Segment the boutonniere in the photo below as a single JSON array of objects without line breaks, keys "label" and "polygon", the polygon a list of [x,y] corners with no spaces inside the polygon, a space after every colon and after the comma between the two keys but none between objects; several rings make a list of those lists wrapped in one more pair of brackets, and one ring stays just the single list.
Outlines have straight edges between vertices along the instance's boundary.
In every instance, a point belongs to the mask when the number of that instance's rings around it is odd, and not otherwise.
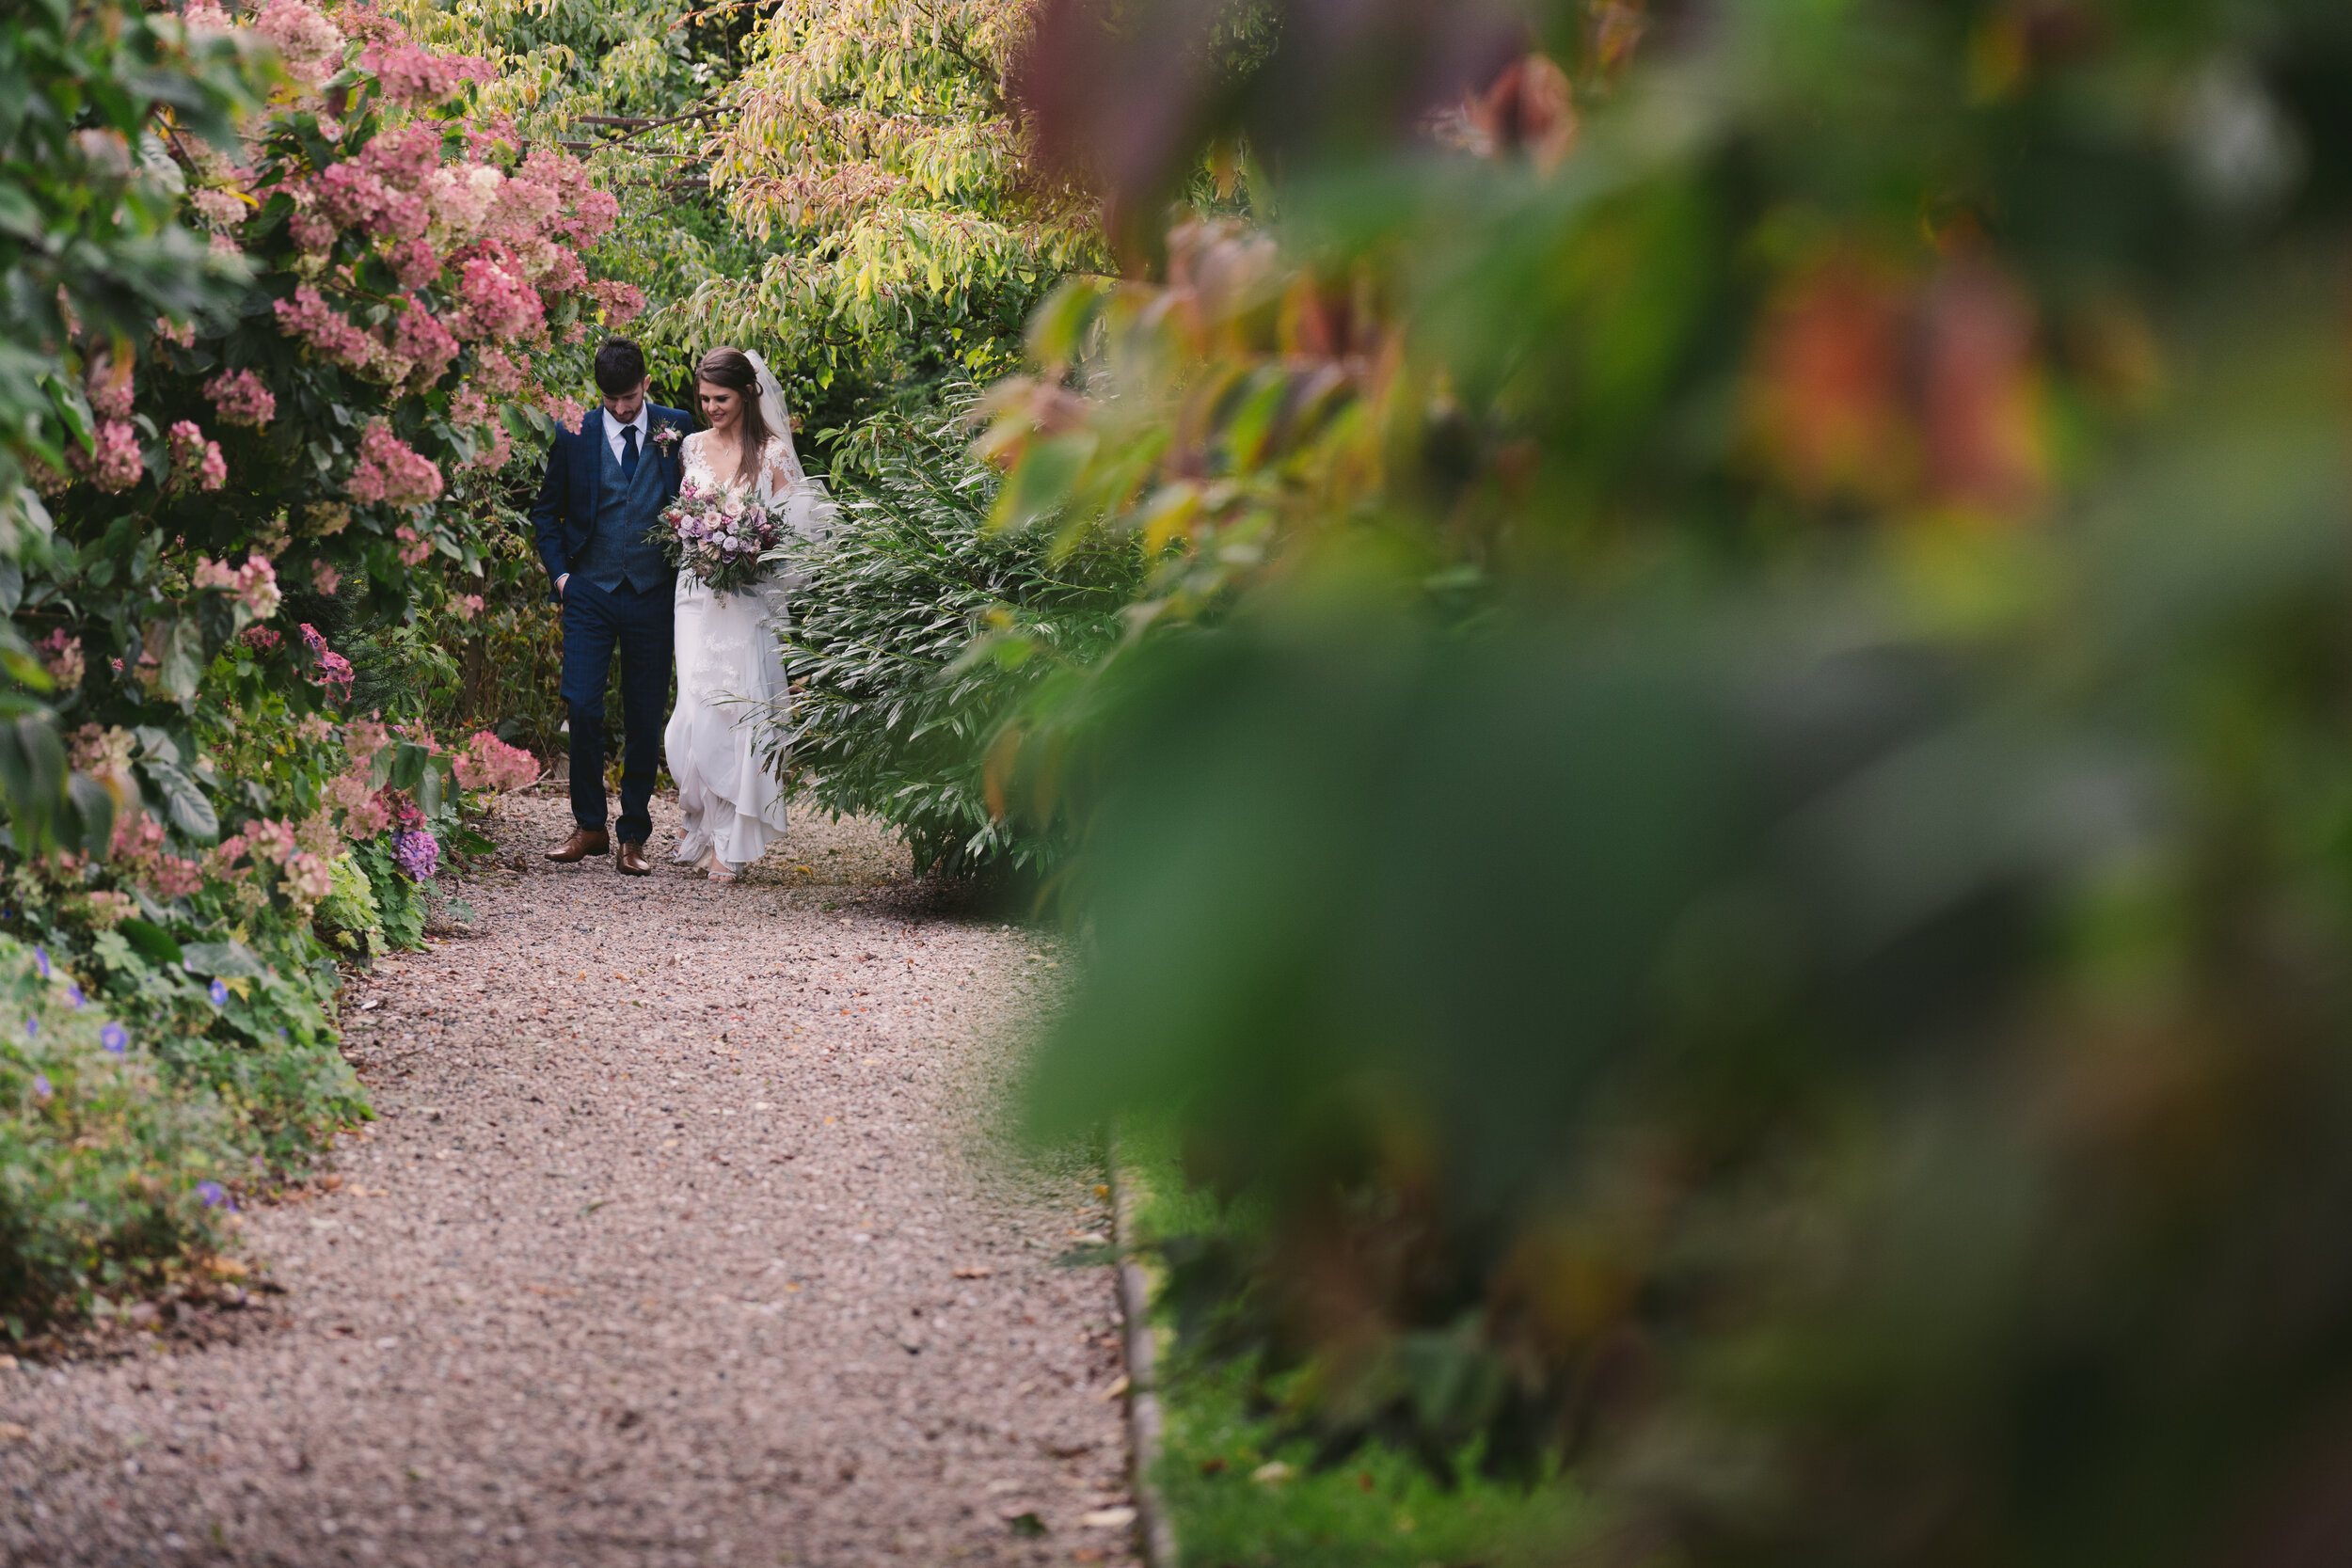
[{"label": "boutonniere", "polygon": [[651,434],[652,441],[661,449],[665,455],[673,454],[682,439],[682,433],[674,425],[662,424],[656,427]]}]

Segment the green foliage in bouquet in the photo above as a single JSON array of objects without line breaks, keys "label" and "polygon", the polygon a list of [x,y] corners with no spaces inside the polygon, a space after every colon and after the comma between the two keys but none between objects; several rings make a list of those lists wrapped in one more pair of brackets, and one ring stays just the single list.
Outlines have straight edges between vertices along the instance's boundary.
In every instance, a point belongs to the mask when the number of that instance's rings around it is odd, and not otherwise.
[{"label": "green foliage in bouquet", "polygon": [[1131,539],[1080,534],[1062,546],[1039,534],[998,531],[989,524],[996,477],[970,455],[963,408],[948,407],[920,423],[890,417],[866,436],[877,457],[875,478],[842,484],[839,520],[827,542],[787,553],[787,563],[807,579],[793,594],[787,650],[794,704],[787,738],[794,775],[820,806],[883,819],[907,837],[918,867],[955,877],[1000,870],[1049,874],[1063,853],[1057,823],[1016,827],[992,801],[987,755],[993,737],[1028,712],[1078,700],[1082,672],[1120,639],[1124,610],[1144,577],[1142,551]]}]

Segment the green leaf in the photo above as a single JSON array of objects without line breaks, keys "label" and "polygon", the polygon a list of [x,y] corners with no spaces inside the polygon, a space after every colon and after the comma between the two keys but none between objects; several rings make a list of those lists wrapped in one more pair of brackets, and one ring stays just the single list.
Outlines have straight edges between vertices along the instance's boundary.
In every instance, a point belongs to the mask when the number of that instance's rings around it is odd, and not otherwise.
[{"label": "green leaf", "polygon": [[219,829],[217,814],[210,800],[188,775],[170,764],[150,759],[141,766],[161,793],[172,824],[191,838],[206,842],[217,839]]},{"label": "green leaf", "polygon": [[164,927],[145,919],[130,918],[119,923],[115,929],[149,959],[160,965],[181,965],[185,958],[182,947]]},{"label": "green leaf", "polygon": [[267,978],[271,973],[250,950],[239,942],[231,940],[215,942],[188,943],[183,946],[182,963],[190,973],[224,978]]},{"label": "green leaf", "polygon": [[1026,449],[998,498],[989,523],[993,529],[1018,531],[1026,529],[1061,507],[1097,451],[1098,437],[1091,431],[1077,431],[1034,442]]},{"label": "green leaf", "polygon": [[158,647],[158,684],[167,694],[185,702],[196,695],[206,662],[201,627],[194,617],[180,616],[166,621]]}]

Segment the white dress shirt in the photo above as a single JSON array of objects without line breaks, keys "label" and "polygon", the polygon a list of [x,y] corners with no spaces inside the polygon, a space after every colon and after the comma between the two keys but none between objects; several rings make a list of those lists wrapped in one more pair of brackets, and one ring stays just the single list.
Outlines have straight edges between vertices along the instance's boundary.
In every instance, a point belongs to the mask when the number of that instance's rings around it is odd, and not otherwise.
[{"label": "white dress shirt", "polygon": [[623,431],[634,427],[638,433],[638,449],[641,460],[646,451],[650,402],[642,403],[634,419],[625,423],[616,421],[609,409],[602,410],[608,443],[617,462],[625,456]]}]

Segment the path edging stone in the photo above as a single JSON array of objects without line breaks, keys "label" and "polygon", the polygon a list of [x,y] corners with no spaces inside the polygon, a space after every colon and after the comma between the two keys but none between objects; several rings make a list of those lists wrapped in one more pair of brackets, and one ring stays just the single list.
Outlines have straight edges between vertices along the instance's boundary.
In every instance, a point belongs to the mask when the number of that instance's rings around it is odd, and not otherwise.
[{"label": "path edging stone", "polygon": [[1107,1150],[1123,1334],[1129,1433],[1138,1534],[1148,1568],[1182,1568],[1172,1518],[1155,1480],[1165,1418],[1155,1384],[1159,1347],[1151,1315],[1158,1270],[1139,1259],[1136,1219],[1138,1181],[1136,1172],[1123,1162],[1115,1135]]}]

